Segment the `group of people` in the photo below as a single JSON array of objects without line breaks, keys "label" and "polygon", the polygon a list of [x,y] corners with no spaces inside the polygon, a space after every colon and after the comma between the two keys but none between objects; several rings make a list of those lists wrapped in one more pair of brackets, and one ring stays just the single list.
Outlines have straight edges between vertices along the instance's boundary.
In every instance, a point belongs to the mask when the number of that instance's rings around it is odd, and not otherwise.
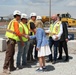
[{"label": "group of people", "polygon": [[[47,62],[52,61],[53,64],[55,64],[57,60],[57,52],[59,47],[59,55],[58,60],[61,60],[62,58],[62,48],[63,46],[66,56],[65,62],[69,60],[68,53],[67,43],[68,39],[68,33],[67,26],[65,22],[61,22],[60,19],[61,18],[57,15],[53,15],[52,17],[52,21],[53,20],[50,26],[49,33],[48,31],[49,35],[49,42],[46,36],[46,34],[44,30],[44,26],[41,20],[42,19],[41,16],[37,16],[36,13],[31,13],[30,15],[30,19],[28,19],[27,14],[24,13],[20,14],[22,13],[18,10],[15,10],[13,14],[14,18],[15,19],[11,20],[7,27],[5,36],[8,38],[7,45],[6,54],[3,68],[3,72],[6,73],[10,73],[10,71],[13,71],[17,69],[15,68],[21,69],[27,65],[27,61],[33,61],[38,58],[39,62],[39,66],[41,66],[35,71],[42,71],[46,70],[45,61],[45,56],[48,56],[49,60],[48,58]],[[18,48],[17,59],[16,63],[16,67],[14,66],[14,62],[15,46],[17,42]],[[52,45],[54,45],[54,60],[52,57]],[[35,46],[35,50],[33,54],[33,49]],[[33,55],[34,53],[34,57]]]}]

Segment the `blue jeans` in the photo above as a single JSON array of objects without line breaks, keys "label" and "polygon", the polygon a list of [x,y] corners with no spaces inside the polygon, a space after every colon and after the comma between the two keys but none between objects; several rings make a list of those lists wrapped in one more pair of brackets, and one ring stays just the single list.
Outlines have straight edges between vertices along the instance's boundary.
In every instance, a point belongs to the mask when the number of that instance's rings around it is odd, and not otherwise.
[{"label": "blue jeans", "polygon": [[[51,52],[52,52],[52,47],[54,44],[54,61],[58,60],[57,59],[57,52],[58,42],[60,41],[54,41],[50,36],[49,40],[49,44]],[[52,58],[52,55],[49,55],[49,60],[53,59]]]},{"label": "blue jeans", "polygon": [[[22,46],[20,41],[16,42],[18,43],[18,49],[17,60],[17,64],[16,62],[17,66],[17,67],[21,65],[22,62],[22,65],[26,65],[26,59],[27,47],[28,42],[23,42],[25,43],[24,46]],[[22,61],[21,63],[21,59],[22,57]]]},{"label": "blue jeans", "polygon": [[28,47],[27,59],[29,62],[31,60],[32,62],[33,58],[33,54],[32,56],[33,48],[33,44],[34,46],[33,42],[34,40],[32,38],[30,41],[29,39],[28,45],[29,49]]}]

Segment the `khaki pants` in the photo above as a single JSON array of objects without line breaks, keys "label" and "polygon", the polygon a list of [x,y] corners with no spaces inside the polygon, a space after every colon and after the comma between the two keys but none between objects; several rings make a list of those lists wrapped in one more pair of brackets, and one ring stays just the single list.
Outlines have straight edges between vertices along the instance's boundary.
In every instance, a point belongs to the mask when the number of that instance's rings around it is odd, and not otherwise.
[{"label": "khaki pants", "polygon": [[8,66],[11,70],[14,66],[14,59],[15,47],[16,41],[12,39],[9,39],[7,42],[7,46],[6,53],[5,60],[4,64],[3,69],[8,69]]}]

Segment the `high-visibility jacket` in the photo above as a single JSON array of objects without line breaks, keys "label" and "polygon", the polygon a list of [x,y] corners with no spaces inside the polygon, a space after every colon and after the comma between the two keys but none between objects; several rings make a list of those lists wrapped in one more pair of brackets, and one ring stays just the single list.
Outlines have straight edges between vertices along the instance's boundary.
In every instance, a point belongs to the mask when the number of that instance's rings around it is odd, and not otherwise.
[{"label": "high-visibility jacket", "polygon": [[58,23],[52,24],[50,26],[50,35],[48,36],[57,35],[60,31],[60,29],[61,21],[56,22]]},{"label": "high-visibility jacket", "polygon": [[[29,32],[27,25],[22,23],[21,21],[19,24],[19,29],[21,34],[25,34],[26,35],[27,34],[28,36]],[[25,42],[26,41],[28,41],[28,39],[22,36],[22,40]],[[20,41],[20,39],[17,40]]]},{"label": "high-visibility jacket", "polygon": [[5,36],[9,38],[13,39],[17,41],[18,39],[18,35],[15,33],[14,28],[14,22],[19,22],[15,19],[13,19],[9,24],[7,28],[7,30]]},{"label": "high-visibility jacket", "polygon": [[30,35],[31,31],[34,36],[34,34],[33,30],[31,30],[30,26],[30,22],[33,22],[35,25],[35,22],[34,21],[30,19],[27,24],[28,25],[29,33]]}]

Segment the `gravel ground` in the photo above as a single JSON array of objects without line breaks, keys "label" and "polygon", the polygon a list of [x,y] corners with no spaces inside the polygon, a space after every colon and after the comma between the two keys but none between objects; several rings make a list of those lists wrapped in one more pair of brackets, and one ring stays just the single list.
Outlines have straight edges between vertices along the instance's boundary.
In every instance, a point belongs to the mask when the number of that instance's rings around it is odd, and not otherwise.
[{"label": "gravel ground", "polygon": [[[76,75],[76,55],[75,54],[71,54],[70,52],[69,56],[69,60],[70,58],[69,62],[65,62],[67,63],[63,62],[63,59],[62,61],[58,61],[56,64],[52,64],[50,61],[50,63],[46,63],[47,71],[45,72],[36,72],[36,68],[37,69],[39,64],[37,63],[39,62],[35,63],[35,62],[30,64],[30,62],[29,65],[31,65],[31,66],[23,68],[24,69],[14,71],[13,73],[12,71],[10,75]],[[2,70],[4,69],[2,69],[4,61],[5,53],[6,52],[0,52],[0,75],[9,75],[7,74],[2,73]],[[17,51],[16,51],[14,59],[15,59],[15,63],[16,63],[16,59]],[[63,58],[64,60],[64,56],[63,54]]]}]

